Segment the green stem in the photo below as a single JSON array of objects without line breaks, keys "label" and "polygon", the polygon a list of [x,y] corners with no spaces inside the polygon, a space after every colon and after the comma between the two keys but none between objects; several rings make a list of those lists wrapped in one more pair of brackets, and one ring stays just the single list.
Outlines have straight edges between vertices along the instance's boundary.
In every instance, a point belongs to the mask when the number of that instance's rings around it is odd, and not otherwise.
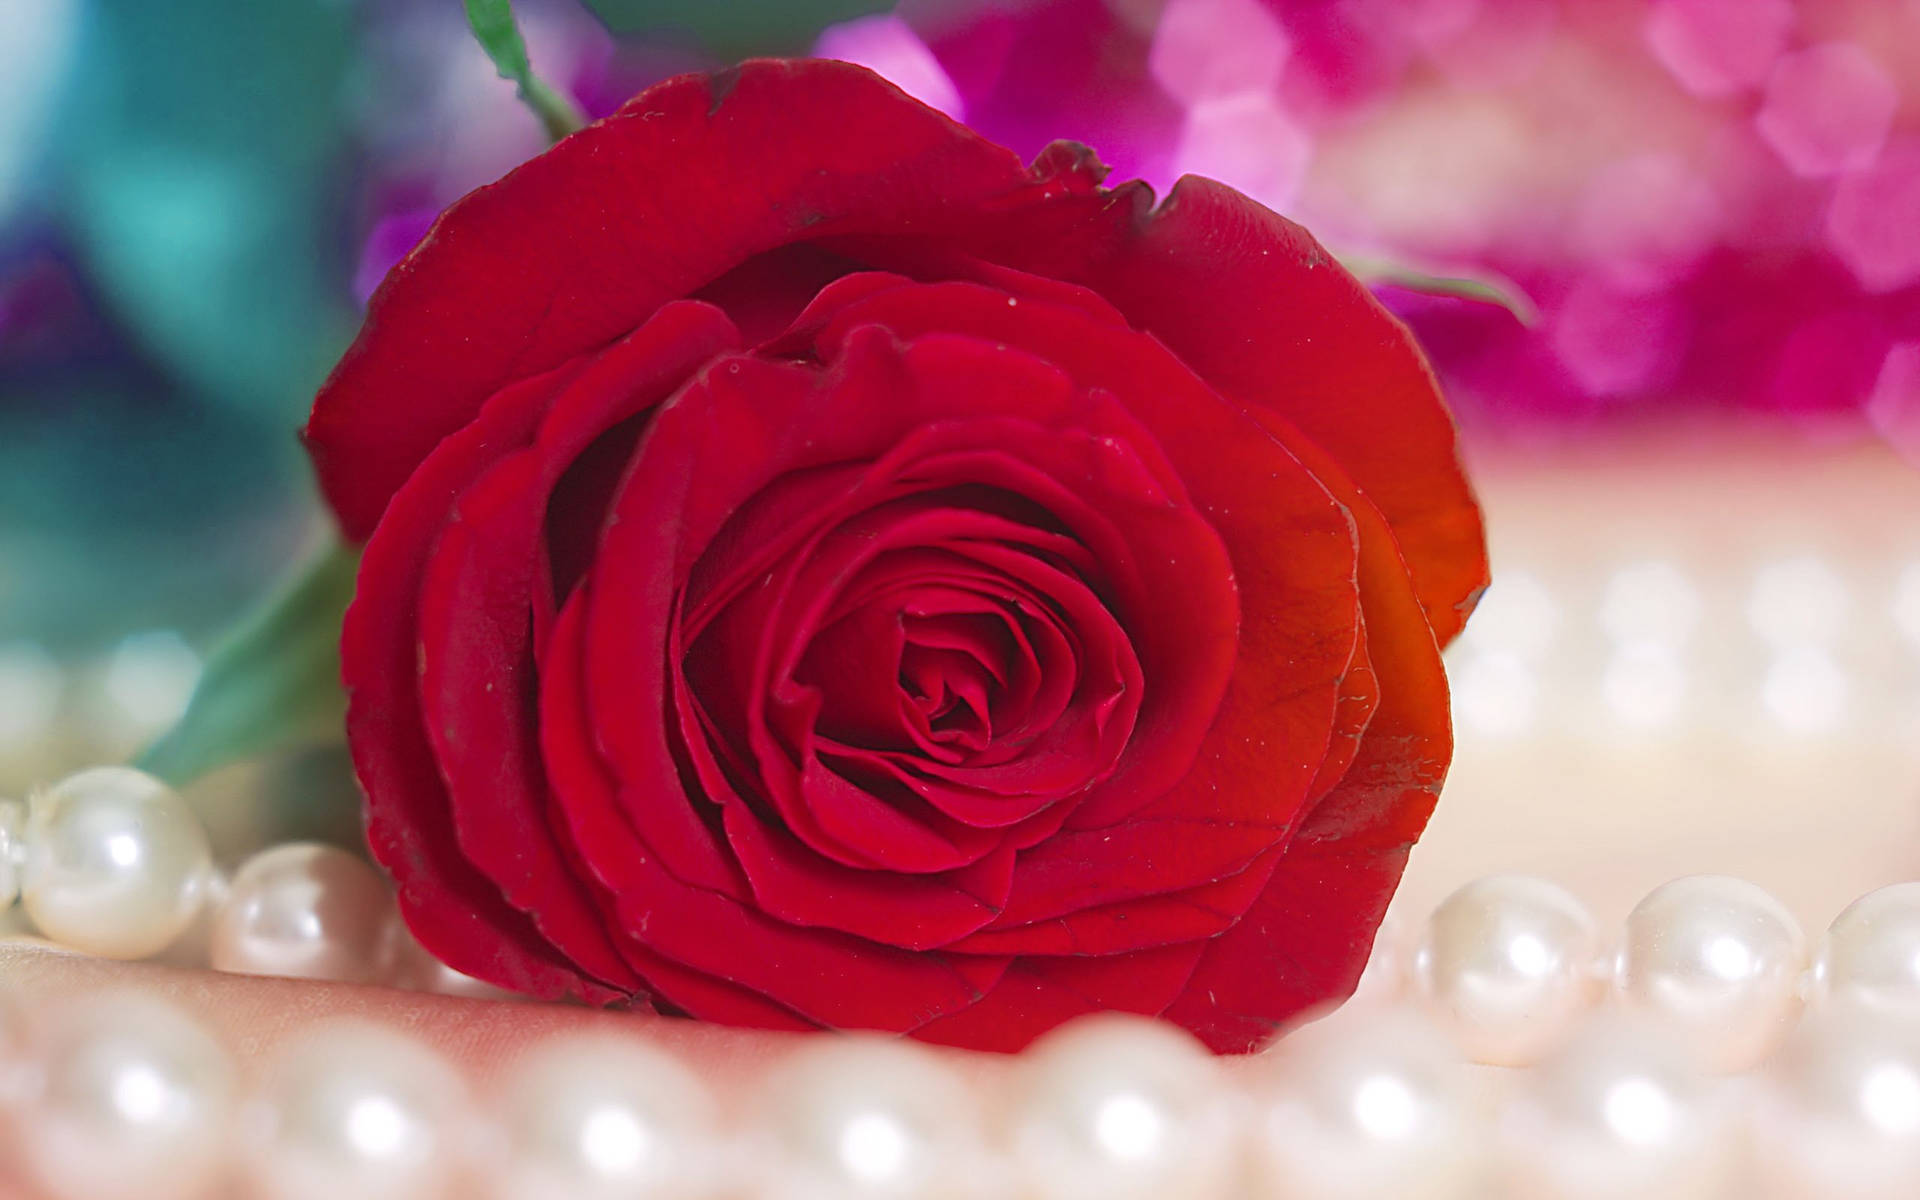
[{"label": "green stem", "polygon": [[526,46],[511,9],[511,0],[463,0],[469,23],[477,39],[502,77],[514,83],[519,97],[540,121],[550,140],[556,141],[586,125],[585,115],[572,100],[534,74]]},{"label": "green stem", "polygon": [[1430,270],[1418,265],[1385,257],[1336,252],[1336,258],[1365,284],[1394,286],[1430,295],[1449,296],[1504,308],[1524,326],[1535,327],[1540,319],[1538,308],[1530,296],[1514,281],[1495,272],[1474,270]]},{"label": "green stem", "polygon": [[179,786],[224,764],[300,745],[341,740],[346,700],[339,679],[339,640],[343,614],[354,592],[359,554],[351,548],[332,542],[307,561],[293,577],[248,616],[210,655],[189,704],[176,725],[138,757],[134,764]]},{"label": "green stem", "polygon": [[587,124],[586,115],[572,100],[540,79],[530,75],[528,81],[519,87],[518,95],[540,121],[550,142],[556,142]]}]

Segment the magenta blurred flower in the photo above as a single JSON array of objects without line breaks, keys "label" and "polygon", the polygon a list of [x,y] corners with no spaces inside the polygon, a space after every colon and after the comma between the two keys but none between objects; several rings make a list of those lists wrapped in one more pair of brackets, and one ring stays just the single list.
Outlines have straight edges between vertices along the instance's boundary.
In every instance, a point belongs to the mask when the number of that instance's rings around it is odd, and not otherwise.
[{"label": "magenta blurred flower", "polygon": [[1839,179],[1825,225],[1831,247],[1871,292],[1893,292],[1920,283],[1920,137],[1907,137],[1888,145],[1878,160]]},{"label": "magenta blurred flower", "polygon": [[1868,416],[1877,431],[1892,445],[1920,465],[1920,340],[1899,343],[1888,351],[1868,405]]},{"label": "magenta blurred flower", "polygon": [[1724,96],[1760,84],[1785,48],[1796,17],[1791,0],[1654,0],[1646,25],[1646,38],[1652,52],[1687,90],[1702,97]]},{"label": "magenta blurred flower", "polygon": [[1425,340],[1470,424],[1591,420],[1690,408],[1741,409],[1830,424],[1907,428],[1912,382],[1898,348],[1920,342],[1920,5],[1861,0],[1018,0],[971,4],[920,2],[901,9],[986,133],[1030,153],[1056,135],[1092,142],[1122,175],[1139,175],[1163,188],[1183,171],[1217,176],[1286,210],[1339,247],[1511,277],[1537,299],[1543,318],[1530,330],[1497,308],[1391,290],[1382,293]]},{"label": "magenta blurred flower", "polygon": [[1856,44],[1834,41],[1781,57],[1768,81],[1764,101],[1756,120],[1758,128],[1790,168],[1801,175],[1820,176],[1870,167],[1885,141],[1900,100],[1898,88],[1883,68]]}]

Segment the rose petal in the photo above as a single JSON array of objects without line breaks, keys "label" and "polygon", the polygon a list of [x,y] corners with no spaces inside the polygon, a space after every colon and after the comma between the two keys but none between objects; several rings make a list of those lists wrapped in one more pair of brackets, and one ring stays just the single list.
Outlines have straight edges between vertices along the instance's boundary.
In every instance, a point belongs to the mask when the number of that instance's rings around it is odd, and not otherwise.
[{"label": "rose petal", "polygon": [[395,875],[397,902],[412,931],[432,954],[458,971],[543,999],[575,995],[597,1004],[620,999],[629,976],[597,981],[544,939],[528,916],[507,903],[492,882],[462,855],[451,830],[448,804],[415,695],[416,641],[412,618],[427,549],[445,518],[447,497],[460,492],[508,450],[531,441],[554,393],[580,372],[579,364],[522,382],[496,395],[473,423],[440,445],[395,499],[391,514],[368,545],[361,565],[357,595],[346,616],[342,638],[342,673],[349,695],[347,734],[357,773],[367,796],[368,841],[372,854]]},{"label": "rose petal", "polygon": [[655,404],[699,366],[738,341],[736,330],[716,308],[683,301],[663,308],[648,324],[599,356],[557,393],[531,447],[504,456],[460,496],[430,553],[419,602],[419,687],[425,723],[445,783],[455,831],[468,858],[497,882],[508,901],[531,915],[546,937],[599,977],[619,979],[623,971],[581,881],[569,873],[544,823],[545,787],[529,703],[537,688],[528,617],[541,533],[552,487],[598,435]]},{"label": "rose petal", "polygon": [[[831,931],[788,927],[728,895],[687,884],[670,871],[626,821],[634,806],[614,796],[605,760],[585,739],[591,725],[574,706],[591,693],[593,600],[591,584],[577,593],[559,615],[543,689],[547,759],[560,814],[628,940],[695,973],[730,982],[808,1020],[832,1027],[885,1029],[901,1033],[974,1003],[1006,968],[1006,958],[901,951]],[[708,1013],[699,995],[650,978],[670,999],[696,1016],[727,1020],[727,1011]],[[675,795],[655,794],[650,807],[685,802]]]},{"label": "rose petal", "polygon": [[[1348,996],[1365,964],[1374,934],[1444,780],[1452,746],[1446,680],[1437,646],[1385,521],[1363,502],[1353,508],[1361,536],[1361,580],[1366,598],[1368,653],[1379,679],[1381,699],[1350,770],[1307,816],[1265,890],[1240,924],[1209,943],[1188,991],[1165,1013],[1221,1052],[1251,1051],[1301,1011]],[[1329,469],[1335,487],[1349,486]]]},{"label": "rose petal", "polygon": [[717,76],[682,76],[650,88],[620,110],[453,205],[376,291],[359,337],[321,389],[305,434],[325,493],[349,538],[365,539],[390,498],[440,440],[473,419],[488,395],[515,379],[535,375],[636,328],[660,306],[704,287],[759,253],[830,234],[924,230],[950,225],[982,204],[1031,185],[1014,155],[915,102],[867,70],[839,62],[755,60]]},{"label": "rose petal", "polygon": [[1215,388],[1239,400],[1280,414],[1339,461],[1387,520],[1414,576],[1417,593],[1442,646],[1456,635],[1488,581],[1484,534],[1479,509],[1459,462],[1454,425],[1413,335],[1303,229],[1223,184],[1190,175],[1180,180],[1156,209],[1143,186],[1067,194],[1054,205],[1011,205],[974,248],[983,258],[1085,285],[1116,306],[1136,326],[1153,333]]},{"label": "rose petal", "polygon": [[1186,890],[1078,910],[1024,925],[984,929],[946,947],[953,952],[1031,955],[1118,955],[1177,943],[1203,941],[1235,926],[1268,883],[1283,849],[1273,845],[1236,872]]},{"label": "rose petal", "polygon": [[[1111,391],[1149,429],[1229,548],[1243,616],[1236,672],[1192,770],[1172,789],[1148,800],[1138,814],[1268,826],[1281,832],[1304,806],[1328,748],[1343,681],[1358,641],[1359,609],[1352,519],[1306,467],[1251,415],[1213,393],[1157,343],[1036,299],[1009,308],[1004,296],[975,284],[953,283],[876,291],[846,306],[823,330],[821,340],[830,346],[868,323],[879,323],[904,338],[959,330],[1036,353],[1084,383]],[[1074,828],[1102,827],[1129,816],[1127,808],[1088,803],[1070,819]],[[1144,623],[1147,630],[1181,627],[1177,612]],[[1170,890],[1196,881],[1168,880]]]},{"label": "rose petal", "polygon": [[1018,958],[979,1003],[962,1012],[932,1021],[913,1033],[919,1040],[980,1050],[1017,1052],[1041,1035],[1078,1016],[1105,1010],[1155,1015],[1187,985],[1205,943],[1190,943],[1106,958]]},{"label": "rose petal", "polygon": [[1008,846],[966,868],[932,875],[850,869],[817,856],[779,828],[769,826],[738,804],[724,809],[728,835],[755,889],[755,899],[763,911],[791,924],[840,931],[909,950],[933,950],[955,941],[991,922],[1003,905],[1015,853]]}]

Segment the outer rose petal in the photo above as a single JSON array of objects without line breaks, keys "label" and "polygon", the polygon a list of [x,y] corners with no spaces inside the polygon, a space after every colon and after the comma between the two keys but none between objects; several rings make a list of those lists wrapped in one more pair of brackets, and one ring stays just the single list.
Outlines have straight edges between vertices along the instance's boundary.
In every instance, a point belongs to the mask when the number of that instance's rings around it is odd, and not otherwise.
[{"label": "outer rose petal", "polygon": [[1017,1051],[1061,1023],[1094,1011],[1117,1011],[1156,1016],[1186,987],[1207,943],[1197,941],[1112,957],[1033,957],[1016,959],[998,983],[976,1004],[962,1012],[932,1021],[913,1034],[920,1040],[981,1050]]},{"label": "outer rose petal", "polygon": [[932,230],[953,225],[992,199],[1030,184],[1016,156],[915,101],[863,68],[837,62],[760,60],[714,76],[682,76],[647,90],[620,110],[453,205],[374,293],[363,330],[319,392],[305,436],[327,498],[350,539],[366,539],[390,498],[439,440],[474,418],[487,396],[516,379],[537,374],[638,327],[657,307],[701,289],[754,255],[809,237]]},{"label": "outer rose petal", "polygon": [[1210,384],[1239,401],[1273,410],[1325,448],[1379,508],[1399,543],[1426,613],[1443,647],[1460,630],[1488,579],[1481,514],[1459,463],[1454,425],[1412,334],[1303,229],[1224,185],[1191,175],[1180,180],[1157,209],[1144,183],[1097,188],[1106,171],[1087,148],[1058,142],[1036,160],[1036,174],[1050,179],[1047,195],[1001,205],[964,238],[853,239],[835,248],[922,278],[978,278],[1015,291],[1022,288],[991,265],[1009,266],[1038,277],[1049,293],[1063,280],[1082,285],[1166,344]]},{"label": "outer rose petal", "polygon": [[[1360,533],[1361,580],[1368,611],[1367,646],[1381,685],[1380,704],[1345,777],[1313,809],[1288,847],[1268,886],[1239,924],[1208,944],[1189,988],[1165,1013],[1220,1052],[1253,1051],[1284,1023],[1310,1007],[1350,995],[1413,845],[1426,823],[1445,776],[1452,746],[1445,668],[1385,522],[1376,509],[1361,500],[1353,508]],[[1352,484],[1331,471],[1327,477],[1336,491],[1350,491]]]},{"label": "outer rose petal", "polygon": [[493,883],[461,854],[452,832],[450,811],[413,688],[417,675],[413,615],[427,548],[445,517],[447,498],[462,491],[505,451],[530,441],[552,395],[578,368],[526,381],[495,396],[475,422],[442,444],[407,484],[363,557],[356,597],[347,614],[342,639],[342,673],[350,695],[347,729],[359,777],[368,795],[368,836],[373,855],[395,875],[399,908],[426,949],[458,970],[544,999],[573,994],[600,1004],[618,999],[631,988],[632,975],[616,971],[611,979],[595,979],[549,944],[528,916],[508,904]]},{"label": "outer rose petal", "polygon": [[1487,583],[1488,569],[1479,509],[1459,463],[1455,430],[1430,369],[1409,331],[1303,229],[1230,188],[1204,178],[1181,179],[1141,230],[1087,281],[1222,391],[1282,414],[1337,460],[1386,519],[1398,543],[1435,636],[1443,646],[1459,631]]},{"label": "outer rose petal", "polygon": [[553,488],[571,463],[604,431],[660,401],[700,366],[738,341],[729,320],[709,306],[683,301],[665,307],[641,329],[601,354],[556,395],[531,446],[504,456],[457,499],[431,552],[418,602],[419,690],[428,732],[448,795],[456,834],[467,857],[495,880],[510,903],[531,914],[547,937],[590,970],[617,978],[619,969],[586,889],[559,851],[545,821],[550,796],[540,762],[531,698],[537,687],[528,616],[529,598],[543,582],[538,566],[542,524]]}]

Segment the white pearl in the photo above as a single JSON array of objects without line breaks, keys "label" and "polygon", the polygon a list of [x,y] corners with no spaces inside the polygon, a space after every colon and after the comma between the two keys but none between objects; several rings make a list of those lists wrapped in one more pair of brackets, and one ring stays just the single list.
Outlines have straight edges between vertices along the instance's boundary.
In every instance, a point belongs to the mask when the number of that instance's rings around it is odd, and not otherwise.
[{"label": "white pearl", "polygon": [[493,1200],[703,1200],[713,1192],[716,1138],[715,1104],[705,1084],[674,1058],[631,1037],[602,1033],[561,1036],[538,1044],[517,1063],[498,1093],[496,1117],[503,1135],[497,1167],[489,1176]]},{"label": "white pearl", "polygon": [[1037,1200],[1209,1200],[1227,1195],[1240,1120],[1221,1072],[1204,1047],[1176,1027],[1147,1019],[1102,1014],[1079,1019],[1038,1041],[1022,1058],[1012,1110],[1011,1146],[1026,1194]]},{"label": "white pearl", "polygon": [[18,801],[0,799],[0,909],[5,909],[18,898],[21,872],[25,858],[24,828],[26,816],[25,806]]},{"label": "white pearl", "polygon": [[1806,961],[1805,937],[1789,911],[1766,891],[1748,882],[1724,876],[1690,876],[1662,885],[1642,900],[1628,916],[1617,984],[1627,1000],[1683,1033],[1715,1069],[1732,1070],[1754,1065],[1778,1043],[1800,1010],[1800,976]]},{"label": "white pearl", "polygon": [[1842,1003],[1808,1016],[1768,1067],[1756,1117],[1755,1143],[1761,1176],[1774,1184],[1768,1196],[1815,1200],[1910,1200],[1920,1179],[1920,1026],[1862,1006]]},{"label": "white pearl", "polygon": [[1601,950],[1595,921],[1576,897],[1553,883],[1525,876],[1496,874],[1470,883],[1450,895],[1433,913],[1414,958],[1413,977],[1432,1012],[1472,1060],[1493,1065],[1526,1065],[1552,1047],[1597,997],[1600,983],[1593,967]]},{"label": "white pearl", "polygon": [[1737,1162],[1738,1129],[1725,1084],[1710,1078],[1672,1033],[1640,1019],[1613,1017],[1579,1030],[1562,1050],[1529,1073],[1500,1127],[1512,1194],[1539,1200],[1718,1200],[1725,1195]]},{"label": "white pearl", "polygon": [[1815,961],[1814,974],[1818,987],[1833,1000],[1853,1001],[1892,1012],[1920,1016],[1920,883],[1903,883],[1882,888],[1863,896],[1845,909],[1829,927]]},{"label": "white pearl", "polygon": [[390,911],[381,931],[375,952],[377,981],[393,988],[475,999],[516,1000],[515,994],[462,973],[442,963],[420,944],[397,911]]},{"label": "white pearl", "polygon": [[931,1052],[904,1042],[847,1036],[813,1039],[777,1067],[758,1097],[755,1123],[767,1145],[753,1156],[761,1168],[750,1193],[758,1200],[929,1200],[997,1195],[999,1190],[983,1188],[981,1114],[976,1100],[948,1066]]},{"label": "white pearl", "polygon": [[153,777],[128,767],[102,767],[79,772],[33,798],[26,829],[27,855],[21,883],[25,907],[38,930],[57,943],[91,954],[122,959],[143,958],[161,951],[190,926],[199,910],[211,859],[207,836],[196,816],[177,793]]},{"label": "white pearl", "polygon": [[220,1186],[234,1093],[233,1070],[223,1049],[197,1024],[166,1003],[142,994],[111,994],[82,1001],[48,1021],[37,1055],[38,1085],[18,1116],[18,1149],[26,1174],[46,1193],[61,1200],[98,1200],[102,1197],[137,1196],[147,1200],[187,1200],[211,1195]]},{"label": "white pearl", "polygon": [[266,1200],[434,1200],[451,1195],[467,1104],[463,1082],[441,1057],[411,1038],[375,1025],[345,1022],[314,1031],[282,1057],[269,1078],[251,1165],[258,1193]]},{"label": "white pearl", "polygon": [[393,906],[384,878],[364,861],[339,848],[313,843],[296,843],[274,847],[253,856],[237,872],[213,921],[209,952],[212,968],[221,971],[362,983],[374,981],[379,967],[376,954]]},{"label": "white pearl", "polygon": [[1278,1200],[1464,1200],[1481,1195],[1484,1146],[1469,1069],[1447,1036],[1407,1011],[1371,1012],[1344,1008],[1332,1016],[1286,1034],[1260,1060],[1256,1089],[1266,1111],[1254,1145],[1263,1188],[1258,1194]]}]

